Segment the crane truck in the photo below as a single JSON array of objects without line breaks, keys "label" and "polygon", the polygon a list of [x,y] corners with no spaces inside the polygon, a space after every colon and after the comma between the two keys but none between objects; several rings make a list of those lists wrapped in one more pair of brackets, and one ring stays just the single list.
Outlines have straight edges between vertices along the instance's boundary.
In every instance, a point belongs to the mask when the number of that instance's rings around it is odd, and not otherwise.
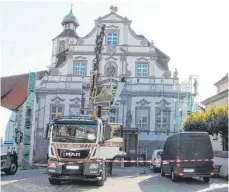
[{"label": "crane truck", "polygon": [[111,168],[110,160],[114,159],[118,156],[123,155],[123,129],[122,125],[116,124],[103,124],[102,120],[94,115],[88,116],[81,115],[79,116],[69,117],[63,116],[59,116],[53,119],[46,127],[46,138],[49,138],[50,142],[49,149],[48,172],[50,184],[56,185],[61,183],[64,180],[78,180],[97,181],[99,186],[103,186],[109,174]]},{"label": "crane truck", "polygon": [[84,115],[72,116],[63,116],[59,112],[56,117],[46,126],[45,137],[50,139],[48,154],[48,177],[50,184],[55,185],[60,184],[62,180],[78,180],[97,181],[99,186],[103,186],[108,176],[112,174],[112,160],[119,156],[125,155],[123,148],[123,126],[120,124],[108,123],[101,118],[101,108],[98,103],[108,102],[114,104],[115,99],[112,93],[107,90],[106,87],[101,88],[99,84],[99,64],[102,45],[104,37],[105,25],[103,25],[99,28],[96,40],[95,54],[96,56],[93,62],[91,87],[89,100],[94,109],[94,111],[91,116]]}]

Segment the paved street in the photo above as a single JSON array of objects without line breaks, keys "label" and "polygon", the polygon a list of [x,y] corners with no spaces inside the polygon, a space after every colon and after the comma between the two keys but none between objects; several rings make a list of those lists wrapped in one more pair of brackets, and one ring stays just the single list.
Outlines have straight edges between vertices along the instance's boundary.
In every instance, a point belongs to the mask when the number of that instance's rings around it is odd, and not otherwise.
[{"label": "paved street", "polygon": [[228,192],[228,186],[227,181],[220,179],[212,179],[209,184],[205,184],[199,180],[193,179],[181,181],[177,183],[173,183],[169,177],[162,178],[159,173],[153,173],[148,169],[146,169],[147,174],[138,174],[143,172],[143,168],[130,167],[132,168],[115,168],[113,176],[106,182],[105,186],[101,187],[97,187],[94,183],[76,182],[63,184],[59,186],[54,186],[50,185],[47,178],[47,174],[45,174],[45,169],[29,170],[23,171],[19,171],[13,176],[8,176],[2,175],[2,179],[1,186],[2,192],[61,192],[65,191],[70,192],[85,192],[83,191],[94,192],[98,191],[101,192],[119,192],[123,191],[128,192],[153,192],[151,191],[160,192],[205,192],[209,191],[216,192]]}]

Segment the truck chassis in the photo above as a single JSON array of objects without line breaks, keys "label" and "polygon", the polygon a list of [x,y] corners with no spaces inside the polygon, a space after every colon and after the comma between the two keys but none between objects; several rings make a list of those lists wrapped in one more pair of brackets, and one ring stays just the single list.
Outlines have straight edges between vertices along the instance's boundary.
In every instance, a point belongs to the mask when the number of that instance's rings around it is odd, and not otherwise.
[{"label": "truck chassis", "polygon": [[3,173],[4,171],[6,175],[13,175],[17,172],[18,168],[18,161],[17,163],[18,157],[16,153],[14,154],[1,154],[1,170]]},{"label": "truck chassis", "polygon": [[100,161],[94,162],[96,161],[75,164],[71,164],[70,161],[67,165],[63,162],[59,162],[49,161],[48,166],[48,172],[49,180],[50,184],[55,185],[60,185],[62,181],[67,180],[75,180],[92,181],[96,181],[97,185],[99,186],[103,186],[108,176],[112,175],[112,164],[109,162]]}]

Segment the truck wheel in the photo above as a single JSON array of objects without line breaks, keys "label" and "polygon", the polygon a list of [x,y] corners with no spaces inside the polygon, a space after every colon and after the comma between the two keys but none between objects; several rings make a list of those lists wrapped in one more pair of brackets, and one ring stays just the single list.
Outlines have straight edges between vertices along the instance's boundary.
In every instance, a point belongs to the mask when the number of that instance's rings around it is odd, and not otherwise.
[{"label": "truck wheel", "polygon": [[106,169],[104,173],[102,173],[102,179],[97,181],[98,186],[104,186],[106,178]]},{"label": "truck wheel", "polygon": [[210,177],[203,177],[204,183],[209,183],[210,179]]},{"label": "truck wheel", "polygon": [[13,175],[17,172],[18,168],[18,164],[16,162],[12,161],[10,167],[11,168],[8,168],[5,172],[6,175]]},{"label": "truck wheel", "polygon": [[171,176],[173,182],[177,182],[178,179],[173,170],[172,169]]},{"label": "truck wheel", "polygon": [[161,176],[163,176],[164,178],[165,174],[163,171],[162,167],[161,166]]},{"label": "truck wheel", "polygon": [[49,179],[49,183],[52,185],[60,185],[61,184],[61,180],[56,179],[52,178],[47,178]]}]

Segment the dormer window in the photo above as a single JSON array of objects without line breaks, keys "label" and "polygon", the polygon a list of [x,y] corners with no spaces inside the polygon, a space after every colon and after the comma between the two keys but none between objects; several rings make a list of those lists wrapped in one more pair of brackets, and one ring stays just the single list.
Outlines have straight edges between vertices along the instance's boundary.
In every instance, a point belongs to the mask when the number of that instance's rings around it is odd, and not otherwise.
[{"label": "dormer window", "polygon": [[109,32],[107,33],[106,44],[109,45],[118,45],[118,32]]}]

